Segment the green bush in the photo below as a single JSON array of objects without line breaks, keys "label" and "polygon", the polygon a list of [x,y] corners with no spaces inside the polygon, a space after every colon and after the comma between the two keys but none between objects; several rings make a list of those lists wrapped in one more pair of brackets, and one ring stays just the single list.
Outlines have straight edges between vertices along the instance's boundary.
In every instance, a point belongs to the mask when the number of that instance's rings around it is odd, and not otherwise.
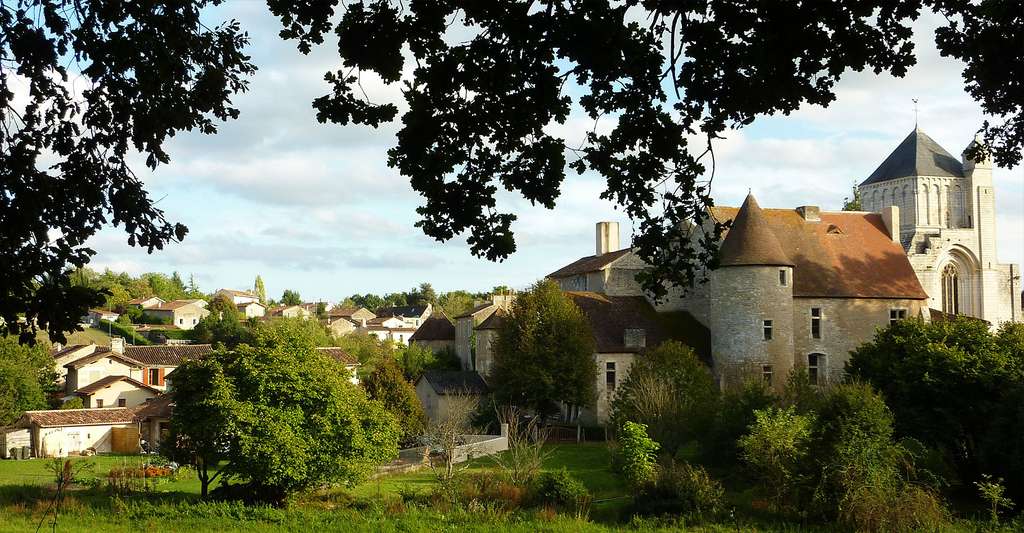
[{"label": "green bush", "polygon": [[618,433],[621,471],[628,485],[635,489],[640,487],[653,479],[655,473],[656,455],[660,445],[648,436],[646,425],[626,421]]},{"label": "green bush", "polygon": [[126,341],[131,344],[142,345],[151,345],[152,342],[135,332],[130,326],[126,326],[116,322],[101,320],[99,329],[109,331],[112,335],[124,337]]},{"label": "green bush", "polygon": [[635,513],[643,515],[679,514],[692,519],[703,520],[712,518],[723,509],[725,492],[721,483],[711,477],[703,467],[668,459],[659,466],[655,480],[642,487],[634,505]]},{"label": "green bush", "polygon": [[578,507],[588,500],[590,495],[583,483],[573,477],[564,468],[558,471],[542,473],[537,479],[535,496],[538,502],[543,504],[552,503],[564,507]]},{"label": "green bush", "polygon": [[740,460],[738,444],[739,438],[747,433],[749,426],[755,422],[755,412],[775,405],[776,399],[761,378],[747,381],[738,387],[727,389],[719,401],[714,424],[701,438],[701,454],[707,462],[724,466],[731,466]]},{"label": "green bush", "polygon": [[760,481],[776,509],[781,509],[801,504],[806,493],[807,461],[810,451],[811,437],[815,419],[813,415],[799,415],[793,406],[785,408],[769,408],[755,412],[755,422],[750,427],[750,432],[739,440],[743,459]]}]

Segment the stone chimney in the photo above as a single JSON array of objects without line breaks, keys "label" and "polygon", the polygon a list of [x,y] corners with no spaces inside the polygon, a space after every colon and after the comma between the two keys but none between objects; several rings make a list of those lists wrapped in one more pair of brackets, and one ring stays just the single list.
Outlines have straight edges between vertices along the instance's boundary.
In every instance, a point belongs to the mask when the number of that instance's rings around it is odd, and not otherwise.
[{"label": "stone chimney", "polygon": [[900,243],[900,221],[899,206],[889,206],[887,207],[883,207],[881,213],[883,221],[891,239],[893,242]]},{"label": "stone chimney", "polygon": [[812,222],[820,222],[820,210],[819,206],[801,206],[796,208],[805,221]]},{"label": "stone chimney", "polygon": [[601,255],[619,250],[619,225],[617,222],[605,221],[596,223],[596,255]]},{"label": "stone chimney", "polygon": [[110,347],[112,352],[122,354],[124,353],[124,337],[112,337],[110,343]]}]

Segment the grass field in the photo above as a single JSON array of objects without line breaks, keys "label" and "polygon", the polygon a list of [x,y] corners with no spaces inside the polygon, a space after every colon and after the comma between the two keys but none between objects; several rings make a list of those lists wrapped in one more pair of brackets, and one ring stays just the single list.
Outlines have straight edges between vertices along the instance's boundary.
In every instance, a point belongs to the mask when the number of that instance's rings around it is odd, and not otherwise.
[{"label": "grass field", "polygon": [[[544,531],[699,531],[709,533],[772,531],[834,531],[830,527],[779,523],[749,513],[749,494],[730,493],[730,505],[735,507],[734,519],[687,529],[685,524],[672,520],[633,520],[627,515],[631,497],[621,480],[610,471],[610,455],[604,444],[552,445],[543,470],[552,471],[565,468],[586,485],[595,499],[587,521],[538,509],[510,511],[473,502],[460,506],[429,507],[404,501],[400,495],[415,491],[426,495],[437,485],[431,471],[425,470],[373,479],[351,489],[328,489],[303,496],[287,509],[245,506],[237,503],[199,501],[199,482],[194,479],[161,482],[149,492],[124,497],[110,496],[98,482],[111,468],[139,464],[145,459],[138,456],[103,456],[81,459],[94,465],[83,478],[92,488],[78,488],[70,493],[55,531],[108,533],[126,531],[194,532],[215,531],[219,533],[289,531],[299,532],[354,531],[470,531],[521,532]],[[0,461],[0,533],[35,530],[46,514],[52,494],[52,476],[47,469],[48,460]],[[996,529],[977,522],[958,521],[942,532],[1019,531],[1013,524]],[[466,464],[467,473],[495,470],[494,460],[484,457]]]},{"label": "grass field", "polygon": [[[66,334],[67,341],[64,345],[83,344],[87,344],[94,343],[98,345],[109,345],[110,337],[105,331],[91,327],[81,331],[77,331],[72,333]],[[38,331],[36,337],[39,342],[49,343],[49,337],[45,331]]]}]

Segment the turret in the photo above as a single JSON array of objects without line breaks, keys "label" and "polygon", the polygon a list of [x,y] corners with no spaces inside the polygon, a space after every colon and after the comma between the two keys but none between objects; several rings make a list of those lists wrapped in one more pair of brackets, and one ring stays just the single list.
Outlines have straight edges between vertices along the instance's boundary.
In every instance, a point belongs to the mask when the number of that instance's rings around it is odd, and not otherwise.
[{"label": "turret", "polygon": [[716,374],[724,386],[732,385],[752,375],[770,373],[773,377],[773,385],[781,386],[793,367],[793,263],[768,225],[764,213],[750,193],[737,213],[720,249],[719,268],[713,273],[710,287],[713,304],[710,315],[711,330],[719,333],[713,338],[712,353]]}]

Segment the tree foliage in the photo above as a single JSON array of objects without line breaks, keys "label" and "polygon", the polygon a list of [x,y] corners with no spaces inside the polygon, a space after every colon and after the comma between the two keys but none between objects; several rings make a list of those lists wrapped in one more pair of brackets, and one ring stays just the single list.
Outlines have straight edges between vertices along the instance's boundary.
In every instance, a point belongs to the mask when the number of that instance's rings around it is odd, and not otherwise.
[{"label": "tree foliage", "polygon": [[590,406],[595,399],[597,367],[594,358],[595,346],[589,323],[579,308],[550,279],[535,283],[529,290],[519,294],[508,314],[502,322],[493,345],[494,361],[490,383],[497,400],[503,404],[520,406],[545,415],[557,412],[559,403],[577,406]]},{"label": "tree foliage", "polygon": [[[644,288],[658,298],[673,285],[688,287],[703,279],[723,227],[706,216],[714,170],[714,140],[763,116],[791,113],[805,104],[828,106],[836,97],[835,86],[844,72],[866,70],[902,77],[915,62],[910,25],[925,5],[949,21],[936,32],[939,52],[966,62],[964,77],[968,91],[987,113],[1008,118],[1001,124],[983,127],[986,144],[998,164],[1011,168],[1020,161],[1024,139],[1024,98],[1015,77],[1024,56],[1007,57],[1006,50],[1018,50],[1024,25],[1014,1],[846,0],[827,2],[701,2],[526,0],[479,1],[443,0],[406,5],[396,0],[305,3],[269,0],[270,10],[282,20],[282,37],[295,40],[304,54],[334,31],[342,67],[325,75],[332,91],[312,102],[320,122],[377,126],[397,119],[398,105],[371,103],[359,86],[362,72],[374,73],[387,84],[403,83],[406,109],[389,161],[425,199],[417,225],[429,236],[444,241],[467,232],[471,253],[493,260],[506,259],[517,248],[511,228],[516,215],[497,208],[498,186],[553,209],[568,167],[577,172],[594,171],[608,180],[602,197],[617,202],[635,224],[634,250],[650,266],[638,276]],[[550,125],[565,123],[576,106],[592,120],[607,119],[609,126],[590,130],[581,146],[567,146]],[[403,79],[409,55],[411,75]]]},{"label": "tree foliage", "polygon": [[406,380],[401,370],[394,361],[382,361],[362,382],[369,398],[380,402],[397,420],[402,432],[401,443],[410,444],[423,435],[426,425],[427,419],[412,383]]},{"label": "tree foliage", "polygon": [[257,275],[254,282],[253,291],[257,296],[261,304],[265,305],[267,304],[266,291],[265,285],[263,280],[261,276]]},{"label": "tree foliage", "polygon": [[298,305],[302,303],[300,294],[296,291],[287,289],[283,291],[280,301],[281,305]]},{"label": "tree foliage", "polygon": [[0,317],[0,333],[19,333],[23,342],[31,342],[37,327],[47,330],[53,340],[64,340],[63,332],[72,331],[80,316],[103,301],[97,290],[71,284],[71,271],[84,266],[95,252],[85,242],[107,222],[125,228],[128,243],[151,252],[186,236],[185,226],[167,221],[127,162],[134,151],[142,154],[149,168],[171,161],[163,143],[178,132],[195,130],[208,134],[216,132],[217,122],[238,116],[229,98],[246,88],[245,77],[255,70],[242,50],[248,39],[235,21],[217,24],[199,14],[219,0],[194,0],[160,8],[149,4],[114,1],[17,0],[0,5],[0,196],[0,265]]},{"label": "tree foliage", "polygon": [[623,475],[627,483],[631,488],[636,489],[653,480],[656,472],[656,465],[657,453],[660,448],[659,444],[649,437],[646,425],[627,421],[618,429],[618,438],[620,461]]},{"label": "tree foliage", "polygon": [[42,345],[32,347],[20,345],[17,339],[11,336],[0,338],[0,427],[8,425],[16,420],[27,410],[47,409],[47,394],[55,391],[54,384],[56,377],[53,367],[53,359]]}]

